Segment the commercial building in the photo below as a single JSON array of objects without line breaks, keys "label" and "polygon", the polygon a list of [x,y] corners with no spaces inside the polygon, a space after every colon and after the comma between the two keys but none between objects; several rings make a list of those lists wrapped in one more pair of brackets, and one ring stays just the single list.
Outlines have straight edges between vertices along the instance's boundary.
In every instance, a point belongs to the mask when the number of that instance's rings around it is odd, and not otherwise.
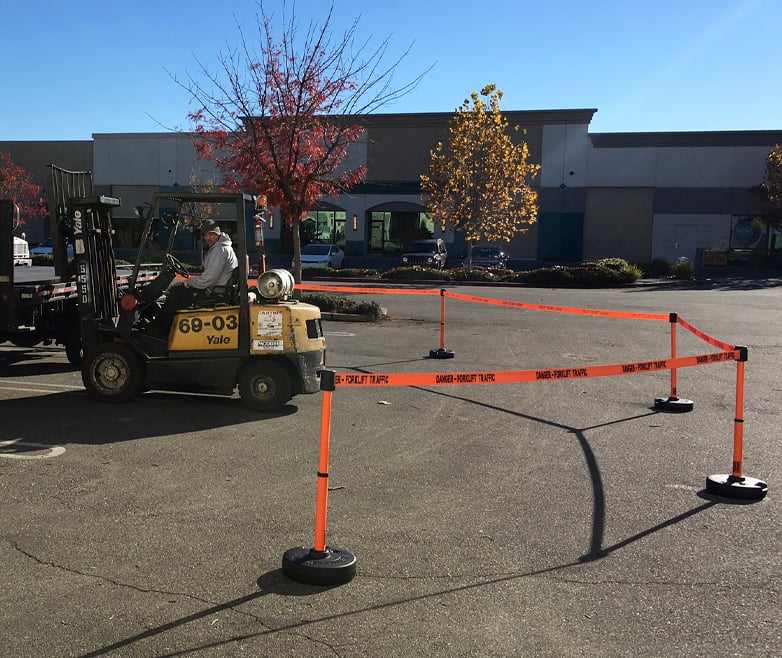
[{"label": "commercial building", "polygon": [[[782,142],[782,131],[635,133],[589,133],[589,126],[596,109],[504,111],[511,125],[523,129],[514,134],[528,143],[532,161],[542,166],[532,185],[539,191],[539,222],[515,238],[508,248],[512,258],[540,262],[571,262],[617,256],[640,264],[657,258],[700,257],[704,252],[744,259],[782,249],[773,209],[750,190],[764,179],[766,157],[775,144]],[[455,254],[464,250],[464,237],[433,221],[420,199],[420,174],[427,171],[432,146],[446,139],[451,113],[365,115],[361,120],[366,128],[360,140],[350,148],[346,166],[367,165],[366,181],[342,196],[323,199],[309,214],[303,225],[305,239],[338,243],[349,255],[394,254],[406,240],[426,235],[443,238]],[[176,133],[95,134],[90,142],[0,142],[0,148],[45,183],[45,165],[51,162],[69,169],[93,170],[96,192],[121,198],[122,206],[114,214],[127,229],[120,232],[120,240],[133,241],[134,208],[150,199],[153,192],[174,190],[220,178],[211,163],[198,160],[189,135]],[[285,250],[287,245],[281,219],[275,214],[265,229],[267,251]]]}]

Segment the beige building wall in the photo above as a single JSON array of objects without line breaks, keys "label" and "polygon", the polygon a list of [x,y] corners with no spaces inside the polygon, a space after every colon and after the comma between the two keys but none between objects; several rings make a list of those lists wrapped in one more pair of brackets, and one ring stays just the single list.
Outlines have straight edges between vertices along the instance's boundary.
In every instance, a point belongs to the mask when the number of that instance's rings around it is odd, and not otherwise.
[{"label": "beige building wall", "polygon": [[420,115],[420,122],[406,120],[402,117],[389,115],[370,118],[367,124],[368,145],[367,154],[368,169],[366,179],[370,181],[407,181],[418,180],[421,174],[427,171],[430,158],[430,151],[436,143],[446,138],[445,125],[441,119]]},{"label": "beige building wall", "polygon": [[651,241],[654,215],[653,210],[654,189],[645,188],[588,188],[586,194],[584,226],[583,256],[585,260],[596,260],[601,258],[618,257],[634,263],[651,262]]},{"label": "beige building wall", "polygon": [[[420,175],[427,172],[431,159],[430,152],[438,142],[445,142],[448,138],[448,124],[454,115],[445,113],[386,115],[369,115],[361,118],[367,134],[367,181],[416,181],[420,179]],[[530,151],[530,162],[540,164],[543,156],[544,125],[553,120],[565,121],[574,115],[579,121],[586,112],[591,117],[592,111],[577,110],[568,114],[552,111],[518,112],[503,112],[511,128],[518,126],[519,130],[512,130],[511,135],[515,142],[526,142]],[[540,185],[540,176],[532,184],[536,186]],[[586,133],[586,123],[582,130]]]}]

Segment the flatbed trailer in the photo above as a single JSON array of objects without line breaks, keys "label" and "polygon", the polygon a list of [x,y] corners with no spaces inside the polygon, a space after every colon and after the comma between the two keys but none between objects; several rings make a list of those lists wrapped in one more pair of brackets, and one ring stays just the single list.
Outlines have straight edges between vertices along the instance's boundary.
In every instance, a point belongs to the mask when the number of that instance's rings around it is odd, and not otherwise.
[{"label": "flatbed trailer", "polygon": [[[51,165],[49,175],[49,218],[53,248],[53,267],[15,267],[13,255],[13,234],[14,204],[9,200],[0,200],[0,353],[8,342],[20,347],[32,347],[39,344],[49,345],[54,343],[64,345],[68,360],[75,365],[80,364],[82,359],[81,332],[78,305],[78,284],[72,261],[68,260],[69,227],[66,218],[67,199],[72,195],[92,195],[92,180],[90,172],[69,172]],[[119,295],[127,288],[132,275],[132,265],[127,268],[117,268],[116,286]],[[158,271],[138,271],[137,286],[142,286],[156,278]]]},{"label": "flatbed trailer", "polygon": [[[0,343],[8,342],[19,347],[32,347],[39,344],[49,345],[54,343],[64,345],[69,362],[77,366],[81,361],[81,340],[78,310],[78,286],[74,276],[64,281],[31,270],[45,270],[47,274],[53,268],[27,268],[15,275],[14,269],[5,267],[5,261],[0,270]],[[123,291],[129,284],[132,268],[128,267],[126,271],[118,271],[116,281],[118,290]],[[154,280],[158,273],[153,270],[139,272],[137,280],[140,285]]]}]

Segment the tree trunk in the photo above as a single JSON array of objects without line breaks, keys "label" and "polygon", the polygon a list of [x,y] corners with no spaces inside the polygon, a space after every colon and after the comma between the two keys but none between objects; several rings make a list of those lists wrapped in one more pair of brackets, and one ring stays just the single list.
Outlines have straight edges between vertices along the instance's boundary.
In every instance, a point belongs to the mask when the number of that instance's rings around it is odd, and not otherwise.
[{"label": "tree trunk", "polygon": [[301,248],[300,227],[300,220],[298,216],[294,216],[291,223],[292,229],[293,252],[294,256],[294,281],[299,285],[302,281]]}]

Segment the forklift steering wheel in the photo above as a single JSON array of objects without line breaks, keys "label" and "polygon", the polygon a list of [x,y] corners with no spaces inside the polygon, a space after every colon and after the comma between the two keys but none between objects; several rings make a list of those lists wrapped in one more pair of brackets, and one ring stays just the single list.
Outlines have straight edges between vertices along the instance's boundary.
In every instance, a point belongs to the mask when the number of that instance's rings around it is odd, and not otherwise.
[{"label": "forklift steering wheel", "polygon": [[189,278],[190,274],[185,265],[174,256],[168,252],[165,256],[166,262],[167,267],[174,271],[175,273]]}]

